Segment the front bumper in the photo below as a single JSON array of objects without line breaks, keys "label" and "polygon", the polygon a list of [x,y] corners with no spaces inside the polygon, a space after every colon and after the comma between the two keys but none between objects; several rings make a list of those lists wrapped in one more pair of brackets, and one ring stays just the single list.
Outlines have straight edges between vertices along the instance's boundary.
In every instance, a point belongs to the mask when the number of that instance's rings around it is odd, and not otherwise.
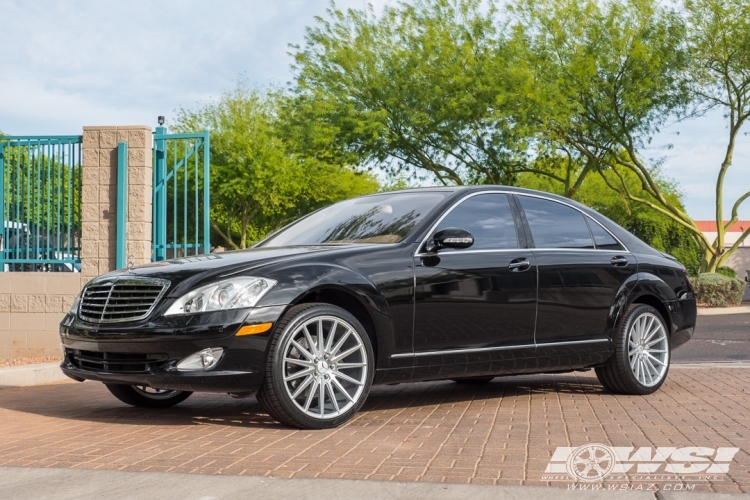
[{"label": "front bumper", "polygon": [[[77,381],[92,380],[110,384],[146,385],[153,388],[199,392],[224,392],[239,393],[256,392],[263,380],[268,343],[274,329],[262,334],[237,337],[236,333],[242,325],[269,322],[275,325],[284,311],[283,305],[240,311],[227,311],[174,319],[160,319],[140,325],[90,325],[67,315],[61,324],[60,332],[64,353],[61,369],[68,376]],[[218,364],[209,371],[177,371],[174,367],[181,359],[208,347],[222,347],[224,351]]]}]

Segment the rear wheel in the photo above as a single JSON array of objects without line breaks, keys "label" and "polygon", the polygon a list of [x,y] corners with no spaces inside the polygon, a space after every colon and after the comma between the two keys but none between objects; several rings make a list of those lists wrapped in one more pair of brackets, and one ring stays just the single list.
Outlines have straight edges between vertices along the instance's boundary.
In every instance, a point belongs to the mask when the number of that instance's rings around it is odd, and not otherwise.
[{"label": "rear wheel", "polygon": [[117,398],[121,401],[132,406],[148,408],[164,408],[176,405],[188,398],[192,392],[174,390],[156,389],[145,386],[141,386],[118,384],[105,384],[109,391]]},{"label": "rear wheel", "polygon": [[625,313],[615,332],[615,353],[605,365],[596,368],[597,377],[605,388],[612,392],[625,394],[640,395],[650,394],[659,389],[665,380],[669,369],[670,357],[669,337],[666,325],[660,313],[653,307],[643,304],[633,304]]},{"label": "rear wheel", "polygon": [[300,428],[318,429],[335,427],[348,420],[360,409],[369,392],[374,373],[374,355],[370,340],[364,328],[354,316],[339,307],[326,304],[302,304],[291,309],[279,323],[271,343],[264,381],[258,393],[258,399],[271,416],[288,425]]}]

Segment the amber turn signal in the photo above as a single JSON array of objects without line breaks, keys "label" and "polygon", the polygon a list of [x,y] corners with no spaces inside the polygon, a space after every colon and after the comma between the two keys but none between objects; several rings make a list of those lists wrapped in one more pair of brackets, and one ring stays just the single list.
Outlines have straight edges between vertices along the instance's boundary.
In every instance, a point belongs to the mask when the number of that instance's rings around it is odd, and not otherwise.
[{"label": "amber turn signal", "polygon": [[262,323],[260,324],[248,325],[241,327],[239,331],[236,334],[236,336],[242,336],[249,335],[258,334],[266,332],[271,329],[273,323]]}]

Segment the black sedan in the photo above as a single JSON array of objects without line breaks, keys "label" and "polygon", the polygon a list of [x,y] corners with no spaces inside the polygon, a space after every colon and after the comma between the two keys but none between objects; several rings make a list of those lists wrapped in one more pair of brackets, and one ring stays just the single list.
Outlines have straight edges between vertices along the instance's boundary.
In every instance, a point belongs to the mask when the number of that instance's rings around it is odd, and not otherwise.
[{"label": "black sedan", "polygon": [[283,423],[302,428],[331,428],[351,418],[364,403],[371,385],[441,379],[470,383],[512,374],[568,371],[594,368],[600,381],[610,392],[643,395],[656,391],[667,377],[671,351],[691,339],[696,321],[696,302],[686,271],[673,257],[657,251],[600,214],[567,198],[518,188],[487,186],[419,189],[377,194],[344,201],[312,213],[279,231],[247,250],[164,261],[102,275],[87,284],[59,329],[64,347],[63,371],[72,379],[102,381],[118,399],[135,406],[164,407],[182,402],[194,391],[223,392],[237,397],[255,395],[269,413]]}]

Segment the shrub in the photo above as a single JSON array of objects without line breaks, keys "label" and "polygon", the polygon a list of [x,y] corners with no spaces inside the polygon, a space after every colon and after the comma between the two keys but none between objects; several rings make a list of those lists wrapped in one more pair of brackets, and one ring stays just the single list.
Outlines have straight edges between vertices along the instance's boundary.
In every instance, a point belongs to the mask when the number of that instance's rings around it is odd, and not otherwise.
[{"label": "shrub", "polygon": [[704,305],[711,307],[723,307],[737,305],[741,305],[745,283],[741,280],[723,275],[718,273],[703,273],[693,280],[693,285],[698,303]]},{"label": "shrub", "polygon": [[732,278],[737,278],[737,273],[731,268],[726,266],[722,266],[717,269],[716,272],[718,274]]}]

